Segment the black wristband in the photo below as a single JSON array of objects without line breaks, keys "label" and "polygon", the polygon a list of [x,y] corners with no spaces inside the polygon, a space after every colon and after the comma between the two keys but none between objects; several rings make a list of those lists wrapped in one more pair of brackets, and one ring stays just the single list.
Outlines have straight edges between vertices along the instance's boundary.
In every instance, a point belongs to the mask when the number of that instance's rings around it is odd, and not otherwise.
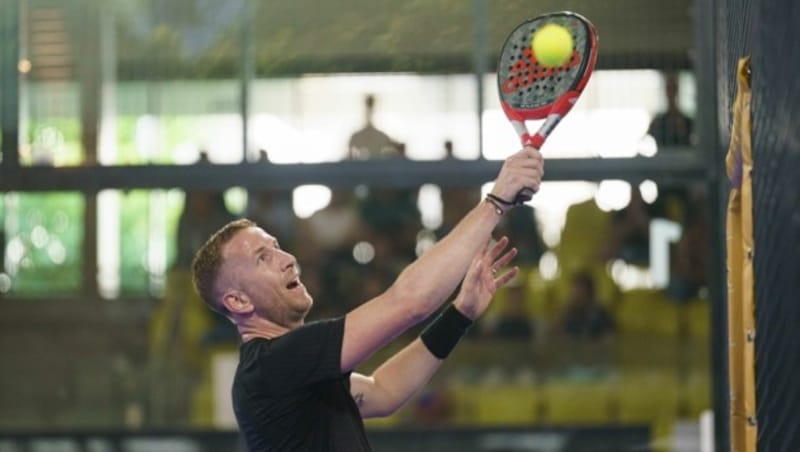
[{"label": "black wristband", "polygon": [[473,322],[467,317],[460,312],[451,304],[431,323],[425,328],[420,337],[423,343],[434,356],[440,359],[445,359],[450,353],[465,334]]}]

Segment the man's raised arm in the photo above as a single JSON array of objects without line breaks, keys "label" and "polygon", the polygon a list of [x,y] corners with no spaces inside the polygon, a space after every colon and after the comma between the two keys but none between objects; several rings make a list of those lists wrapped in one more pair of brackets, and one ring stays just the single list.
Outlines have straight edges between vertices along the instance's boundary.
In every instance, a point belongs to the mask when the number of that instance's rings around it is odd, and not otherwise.
[{"label": "man's raised arm", "polygon": [[[464,276],[472,259],[486,243],[507,206],[494,200],[483,201],[468,213],[449,234],[402,271],[396,280],[387,291],[355,309],[346,316],[341,361],[342,371],[349,371],[389,341],[410,327],[426,318],[439,307],[450,295]],[[525,186],[537,191],[543,172],[543,162],[539,152],[531,148],[525,148],[506,159],[495,183],[492,194],[502,200],[511,201]]]}]

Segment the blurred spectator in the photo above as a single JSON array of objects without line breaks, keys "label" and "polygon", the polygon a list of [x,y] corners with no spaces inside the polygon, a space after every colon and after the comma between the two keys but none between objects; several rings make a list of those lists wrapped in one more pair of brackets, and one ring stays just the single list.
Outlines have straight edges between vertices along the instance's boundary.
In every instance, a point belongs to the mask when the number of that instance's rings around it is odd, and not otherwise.
[{"label": "blurred spectator", "polygon": [[598,302],[595,292],[595,285],[591,274],[587,272],[579,272],[573,276],[570,294],[556,325],[556,332],[574,339],[590,339],[595,340],[608,337],[615,331],[615,325],[612,317],[608,310]]},{"label": "blurred spectator", "polygon": [[678,101],[679,87],[677,73],[671,72],[664,75],[665,88],[665,92],[667,103],[667,110],[656,115],[650,124],[648,132],[655,140],[659,147],[670,146],[688,146],[692,145],[694,140],[693,133],[693,120],[679,110]]},{"label": "blurred spectator", "polygon": [[691,200],[687,206],[682,235],[676,246],[673,258],[669,284],[667,288],[667,294],[672,300],[685,301],[698,296],[701,289],[707,285],[708,268],[709,218],[709,211],[705,191],[701,189],[692,191]]},{"label": "blurred spectator", "polygon": [[[224,198],[224,193],[220,191],[199,190],[195,191],[187,191],[185,195],[184,206],[178,221],[177,240],[177,253],[174,267],[188,270],[196,250],[207,240],[209,236],[223,225],[237,217],[227,210]],[[211,164],[207,152],[201,151],[196,164],[201,165]]]},{"label": "blurred spectator", "polygon": [[534,337],[535,331],[531,316],[527,309],[526,305],[524,285],[519,284],[517,285],[510,285],[504,288],[504,298],[501,302],[501,309],[492,325],[490,333],[492,337],[503,339],[530,339]]},{"label": "blurred spectator", "polygon": [[383,263],[389,268],[400,270],[416,258],[417,235],[422,229],[422,221],[420,212],[417,205],[418,195],[418,189],[370,188],[366,195],[360,199],[359,211],[362,219],[367,227],[367,238],[375,247],[375,258]]},{"label": "blurred spectator", "polygon": [[[271,189],[257,192],[249,191],[247,210],[247,217],[254,221],[265,230],[276,231],[278,237],[281,237],[281,246],[287,249],[293,249],[294,245],[296,225],[296,217],[293,210],[291,190]],[[267,151],[261,150],[258,162],[264,164],[271,164]]]},{"label": "blurred spectator", "polygon": [[195,250],[204,243],[209,236],[223,225],[236,218],[233,214],[229,212],[225,204],[223,192],[199,191],[190,191],[186,193],[184,207],[178,222],[177,240],[178,248],[175,266],[186,269],[190,266]]},{"label": "blurred spectator", "polygon": [[364,236],[365,228],[360,215],[355,197],[352,191],[348,189],[333,189],[331,195],[330,203],[325,207],[317,211],[303,223],[301,230],[303,230],[303,241],[304,245],[309,241],[318,247],[329,252],[343,248],[351,248],[358,238]]},{"label": "blurred spectator", "polygon": [[519,251],[516,260],[520,266],[526,266],[537,265],[544,251],[544,246],[541,239],[533,208],[524,204],[507,212],[499,226],[502,234],[508,236],[510,240]]},{"label": "blurred spectator", "polygon": [[445,158],[446,159],[454,159],[453,146],[453,142],[450,140],[445,140],[444,144]]},{"label": "blurred spectator", "polygon": [[387,134],[375,127],[373,121],[374,115],[375,99],[373,95],[367,95],[365,98],[365,115],[366,113],[365,125],[360,129],[352,134],[349,141],[348,148],[348,158],[352,160],[364,160],[381,157],[398,157],[403,155],[405,150],[402,144],[390,138]]},{"label": "blurred spectator", "polygon": [[358,266],[353,257],[353,247],[360,240],[365,240],[366,227],[361,218],[355,198],[351,190],[333,190],[329,204],[299,224],[297,242],[302,244],[297,250],[298,259],[305,263],[302,268],[304,281],[309,275],[319,284],[320,290],[330,295],[331,303],[324,304],[323,309],[329,309],[331,314],[341,315],[354,297],[355,293],[351,292],[352,284],[358,273]]},{"label": "blurred spectator", "polygon": [[[443,208],[442,215],[442,222],[435,232],[436,238],[443,238],[457,223],[457,222],[479,202],[481,198],[480,190],[473,187],[446,186],[441,188],[441,196]],[[444,141],[445,159],[454,159],[453,148],[453,143],[449,140]]]},{"label": "blurred spectator", "polygon": [[603,256],[605,260],[621,259],[631,264],[649,266],[649,234],[650,222],[654,216],[649,205],[643,199],[638,187],[631,185],[630,194],[630,202],[626,207],[612,214],[611,235],[607,243]]},{"label": "blurred spectator", "polygon": [[[653,137],[659,149],[672,146],[681,147],[693,146],[695,142],[693,119],[688,116],[681,111],[678,104],[679,92],[679,81],[677,72],[669,72],[664,74],[665,95],[667,103],[667,110],[656,115],[651,122],[647,133]],[[684,207],[688,201],[688,194],[685,188],[680,186],[663,187],[659,196],[659,202],[666,206],[671,206],[670,210],[674,212]],[[685,212],[677,212],[666,217],[672,220],[680,222],[684,220]]]}]

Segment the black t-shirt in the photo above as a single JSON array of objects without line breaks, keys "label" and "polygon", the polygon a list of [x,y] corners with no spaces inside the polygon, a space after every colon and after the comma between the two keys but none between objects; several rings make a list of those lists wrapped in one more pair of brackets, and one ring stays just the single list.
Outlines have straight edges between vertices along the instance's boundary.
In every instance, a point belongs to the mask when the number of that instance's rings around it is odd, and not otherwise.
[{"label": "black t-shirt", "polygon": [[237,420],[251,452],[274,451],[370,451],[363,423],[357,406],[350,393],[350,372],[341,374],[340,367],[344,317],[307,324],[282,336],[271,340],[256,338],[241,345],[239,362],[232,389],[233,405]]}]

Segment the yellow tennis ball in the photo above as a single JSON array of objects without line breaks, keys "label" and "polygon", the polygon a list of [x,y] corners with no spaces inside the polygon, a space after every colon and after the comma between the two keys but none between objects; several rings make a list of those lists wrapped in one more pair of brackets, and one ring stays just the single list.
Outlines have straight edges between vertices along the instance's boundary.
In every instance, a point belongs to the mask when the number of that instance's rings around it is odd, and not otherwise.
[{"label": "yellow tennis ball", "polygon": [[532,39],[532,49],[536,59],[540,65],[545,66],[554,67],[561,66],[567,62],[573,53],[573,39],[571,34],[565,27],[555,24],[546,24],[534,33]]}]

